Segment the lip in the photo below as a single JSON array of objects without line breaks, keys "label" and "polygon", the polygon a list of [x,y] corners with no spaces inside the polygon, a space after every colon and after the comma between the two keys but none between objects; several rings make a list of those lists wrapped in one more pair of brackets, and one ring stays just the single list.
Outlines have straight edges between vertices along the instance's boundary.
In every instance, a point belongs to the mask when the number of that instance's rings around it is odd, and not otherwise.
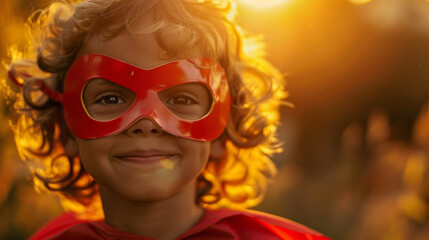
[{"label": "lip", "polygon": [[156,150],[142,151],[138,150],[140,151],[133,151],[120,154],[113,156],[123,162],[125,162],[137,164],[161,164],[161,161],[166,159],[170,159],[178,155],[173,153],[168,153],[161,151]]}]

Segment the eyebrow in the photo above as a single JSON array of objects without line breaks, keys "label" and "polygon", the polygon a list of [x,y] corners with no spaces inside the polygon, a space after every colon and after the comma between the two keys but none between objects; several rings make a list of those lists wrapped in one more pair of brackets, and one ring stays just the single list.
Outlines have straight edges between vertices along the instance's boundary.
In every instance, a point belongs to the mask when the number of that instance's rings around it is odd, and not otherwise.
[{"label": "eyebrow", "polygon": [[116,84],[110,81],[102,78],[97,78],[92,80],[95,84],[100,85],[112,85]]}]

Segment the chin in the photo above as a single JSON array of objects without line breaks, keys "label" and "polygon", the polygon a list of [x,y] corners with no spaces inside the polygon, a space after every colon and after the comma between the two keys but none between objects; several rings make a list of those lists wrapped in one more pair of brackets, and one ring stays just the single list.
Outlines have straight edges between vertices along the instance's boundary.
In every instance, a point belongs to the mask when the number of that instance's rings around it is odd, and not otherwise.
[{"label": "chin", "polygon": [[174,194],[169,194],[161,192],[154,192],[156,193],[151,192],[151,193],[143,195],[134,195],[130,196],[130,200],[140,202],[157,202],[165,200],[172,196]]},{"label": "chin", "polygon": [[144,186],[146,187],[141,187],[138,189],[133,190],[129,191],[121,191],[120,195],[125,199],[129,201],[138,202],[149,202],[162,201],[167,199],[171,197],[177,193],[177,191],[171,191],[173,190],[157,187],[150,187]]}]

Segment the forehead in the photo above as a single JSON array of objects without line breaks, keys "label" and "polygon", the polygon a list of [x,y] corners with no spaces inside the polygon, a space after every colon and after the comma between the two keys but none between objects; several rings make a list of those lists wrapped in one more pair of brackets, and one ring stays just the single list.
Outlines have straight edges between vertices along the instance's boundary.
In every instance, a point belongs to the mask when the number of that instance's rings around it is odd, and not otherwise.
[{"label": "forehead", "polygon": [[138,32],[142,32],[152,27],[155,23],[152,15],[148,14],[137,19],[135,24],[131,28],[126,30],[111,38],[106,38],[106,31],[101,31],[91,35],[84,43],[77,57],[92,53],[106,55],[120,60],[132,65],[142,68],[151,68],[164,63],[169,60],[161,59],[161,55],[163,50],[157,43],[156,38],[154,33],[142,34],[135,34]]},{"label": "forehead", "polygon": [[148,34],[137,36],[125,31],[110,39],[106,39],[103,35],[103,33],[96,34],[88,38],[83,45],[77,57],[92,53],[106,55],[123,61],[129,64],[142,68],[151,68],[162,64],[170,60],[160,58],[163,51],[157,43],[154,34]]},{"label": "forehead", "polygon": [[[153,28],[155,22],[152,16],[149,15],[144,17],[139,18],[133,26],[117,35],[112,38],[106,38],[106,32],[101,31],[92,35],[85,41],[76,58],[88,54],[99,54],[106,55],[144,69],[152,68],[184,57],[173,56],[169,58],[166,58],[165,50],[161,47],[154,32],[150,33],[141,33]],[[201,54],[199,47],[195,45],[188,57],[206,57]],[[173,39],[178,36],[173,36],[163,33],[162,36],[163,37],[162,41]]]}]

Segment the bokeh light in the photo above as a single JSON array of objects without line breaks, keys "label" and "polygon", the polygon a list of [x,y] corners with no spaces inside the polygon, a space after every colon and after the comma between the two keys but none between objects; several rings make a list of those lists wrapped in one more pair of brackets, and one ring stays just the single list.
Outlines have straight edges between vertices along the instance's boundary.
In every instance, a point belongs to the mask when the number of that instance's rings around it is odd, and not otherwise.
[{"label": "bokeh light", "polygon": [[372,1],[373,0],[349,0],[349,2],[350,2],[357,5],[363,5],[368,3]]},{"label": "bokeh light", "polygon": [[270,8],[285,4],[295,0],[268,0],[270,1],[262,0],[238,0],[238,2],[244,5],[245,5],[261,9],[268,8]]}]

